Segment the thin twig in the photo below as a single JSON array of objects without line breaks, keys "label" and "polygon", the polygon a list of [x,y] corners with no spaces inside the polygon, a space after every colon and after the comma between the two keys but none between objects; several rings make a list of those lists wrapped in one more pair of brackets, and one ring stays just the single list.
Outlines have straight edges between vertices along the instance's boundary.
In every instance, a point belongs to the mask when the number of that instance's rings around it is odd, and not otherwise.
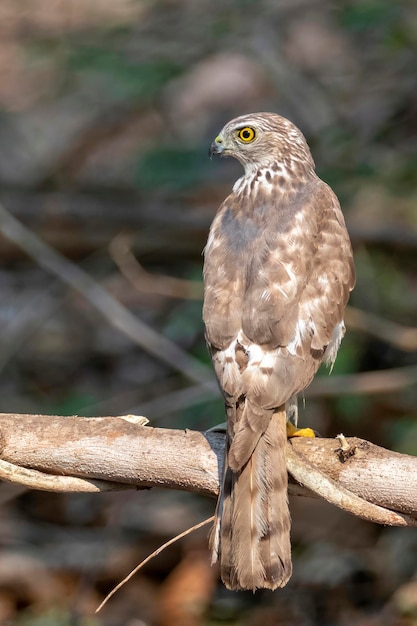
[{"label": "thin twig", "polygon": [[98,607],[95,612],[97,614],[114,594],[126,583],[145,565],[152,559],[160,554],[164,550],[171,545],[185,536],[214,521],[214,516],[211,517],[201,522],[172,538],[154,551],[138,565],[120,582],[111,590]]},{"label": "thin twig", "polygon": [[146,271],[133,254],[132,249],[132,241],[131,237],[125,234],[118,234],[111,242],[109,248],[110,255],[122,274],[138,292],[150,293],[166,297],[188,300],[203,300],[203,286],[201,281],[195,281],[158,274],[152,274]]},{"label": "thin twig", "polygon": [[49,246],[12,216],[4,207],[0,204],[0,231],[21,248],[44,269],[56,276],[63,282],[78,292],[110,323],[151,354],[174,369],[195,382],[202,383],[217,392],[217,387],[210,369],[205,366],[198,360],[190,356],[175,344],[152,329],[123,306],[99,284],[79,267],[71,262]]}]

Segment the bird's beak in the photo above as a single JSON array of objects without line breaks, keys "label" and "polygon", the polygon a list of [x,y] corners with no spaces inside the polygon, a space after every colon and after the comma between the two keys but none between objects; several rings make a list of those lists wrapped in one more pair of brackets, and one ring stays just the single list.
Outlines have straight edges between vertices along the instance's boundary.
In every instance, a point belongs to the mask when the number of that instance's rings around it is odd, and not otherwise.
[{"label": "bird's beak", "polygon": [[223,140],[219,134],[212,143],[209,149],[209,156],[211,160],[214,154],[223,155],[221,154],[225,151],[225,147],[223,141]]}]

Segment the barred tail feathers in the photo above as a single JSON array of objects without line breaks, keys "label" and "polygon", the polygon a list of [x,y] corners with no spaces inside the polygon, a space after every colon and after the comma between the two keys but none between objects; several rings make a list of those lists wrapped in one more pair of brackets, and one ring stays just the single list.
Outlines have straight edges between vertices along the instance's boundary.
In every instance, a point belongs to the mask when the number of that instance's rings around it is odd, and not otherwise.
[{"label": "barred tail feathers", "polygon": [[[290,537],[290,518],[287,495],[287,476],[285,452],[286,448],[286,416],[284,406],[272,413],[267,429],[260,437],[248,461],[237,471],[232,470],[226,460],[224,477],[216,511],[216,519],[210,541],[213,552],[213,561],[219,560],[222,580],[229,589],[248,589],[267,588],[272,589],[285,586],[292,573]],[[231,437],[229,433],[226,451],[226,456],[230,448]]]}]

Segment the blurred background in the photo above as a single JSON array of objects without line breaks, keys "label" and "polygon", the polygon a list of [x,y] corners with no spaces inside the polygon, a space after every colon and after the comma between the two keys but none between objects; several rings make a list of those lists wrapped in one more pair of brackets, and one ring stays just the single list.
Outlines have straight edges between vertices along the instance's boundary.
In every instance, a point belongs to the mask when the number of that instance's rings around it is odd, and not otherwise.
[{"label": "blurred background", "polygon": [[[307,137],[321,177],[333,187],[341,201],[354,246],[358,278],[347,316],[348,331],[331,378],[323,371],[307,393],[300,420],[326,436],[355,435],[400,452],[417,454],[417,208],[417,4],[405,1],[373,0],[331,2],[327,0],[19,0],[0,0],[0,410],[4,412],[93,415],[145,414],[156,427],[205,429],[223,421],[222,401],[204,392],[197,382],[211,373],[201,322],[201,254],[212,217],[241,170],[235,161],[209,162],[207,148],[224,123],[236,115],[257,110],[275,111],[295,121]],[[379,528],[318,501],[292,498],[294,574],[289,586],[275,593],[229,593],[218,583],[216,569],[209,566],[206,528],[167,549],[126,585],[96,617],[93,611],[106,593],[138,562],[167,539],[212,514],[215,502],[189,494],[156,490],[95,495],[64,495],[20,491],[4,483],[0,488],[0,624],[23,626],[190,626],[209,625],[364,626],[417,624],[417,529]],[[195,376],[185,374],[186,356],[173,368],[142,347],[141,338],[115,325],[112,313],[84,282],[76,270],[70,287],[56,256],[45,270],[39,248],[25,231],[14,244],[4,235],[11,214],[67,260],[99,283],[112,298],[199,363]]]}]

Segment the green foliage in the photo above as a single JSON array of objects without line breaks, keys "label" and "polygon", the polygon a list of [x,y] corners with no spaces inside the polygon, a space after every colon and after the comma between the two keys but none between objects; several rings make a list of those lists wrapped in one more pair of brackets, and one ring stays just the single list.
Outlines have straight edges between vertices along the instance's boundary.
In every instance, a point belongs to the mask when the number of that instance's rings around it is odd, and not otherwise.
[{"label": "green foliage", "polygon": [[399,323],[415,325],[415,312],[417,305],[417,294],[413,285],[413,280],[412,276],[404,272],[404,259],[393,255],[388,255],[382,250],[373,249],[371,254],[365,254],[360,250],[356,252],[355,259],[358,277],[358,295],[362,290],[362,297],[366,297],[366,291],[370,295],[367,304],[368,309]]},{"label": "green foliage", "polygon": [[382,48],[391,55],[402,51],[406,48],[415,45],[416,35],[413,23],[409,19],[409,11],[406,3],[394,2],[387,0],[366,0],[368,1],[349,2],[339,12],[341,26],[348,31],[363,36],[373,36],[382,44]]},{"label": "green foliage", "polygon": [[368,0],[357,2],[350,2],[343,7],[340,12],[340,20],[343,27],[349,30],[360,32],[367,31],[381,26],[386,27],[392,24],[393,20],[398,19],[399,9],[398,3],[394,3],[388,0]]},{"label": "green foliage", "polygon": [[397,416],[390,421],[385,427],[385,435],[390,443],[390,447],[394,450],[401,453],[413,455],[417,455],[417,415],[412,416],[406,415],[401,417]]},{"label": "green foliage", "polygon": [[[348,426],[350,425],[355,426],[355,424],[361,424],[369,413],[369,410],[372,405],[372,399],[368,396],[350,394],[352,395],[341,395],[334,399],[334,408],[335,414],[345,422]],[[346,433],[350,435],[354,433]]]},{"label": "green foliage", "polygon": [[98,399],[92,394],[81,392],[74,389],[59,401],[55,403],[50,402],[46,412],[64,416],[83,415],[87,415],[86,407],[94,406]]},{"label": "green foliage", "polygon": [[202,331],[202,303],[199,301],[183,301],[173,309],[168,321],[164,328],[164,334],[177,343],[188,342]]},{"label": "green foliage", "polygon": [[108,84],[113,96],[124,97],[146,100],[150,100],[156,96],[164,85],[171,79],[181,73],[182,69],[178,64],[170,59],[162,59],[140,63],[133,62],[120,52],[99,46],[83,46],[72,49],[68,56],[67,66],[70,71],[80,75],[90,75],[95,80],[99,77],[103,78]]},{"label": "green foliage", "polygon": [[189,427],[198,430],[204,430],[225,422],[226,421],[224,404],[221,398],[219,398],[200,403],[183,410],[176,421],[176,427],[181,428]]},{"label": "green foliage", "polygon": [[391,181],[388,181],[394,189],[403,194],[408,191],[415,191],[417,187],[417,154],[410,154],[404,159],[398,159],[398,164],[391,176]]},{"label": "green foliage", "polygon": [[189,188],[196,184],[205,178],[207,170],[207,150],[201,147],[195,148],[191,148],[171,146],[161,146],[150,150],[140,157],[137,166],[135,180],[137,186],[141,188],[152,189],[179,190]]},{"label": "green foliage", "polygon": [[[359,367],[359,362],[362,356],[363,346],[361,342],[357,341],[357,336],[348,332],[343,341],[332,371],[332,375],[336,375],[352,374],[358,371]],[[366,413],[369,403],[368,397],[360,395],[348,394],[350,395],[341,395],[331,400],[334,407],[334,413],[348,424],[355,424],[359,422]],[[318,374],[321,376],[330,374],[328,368],[321,367]]]}]

